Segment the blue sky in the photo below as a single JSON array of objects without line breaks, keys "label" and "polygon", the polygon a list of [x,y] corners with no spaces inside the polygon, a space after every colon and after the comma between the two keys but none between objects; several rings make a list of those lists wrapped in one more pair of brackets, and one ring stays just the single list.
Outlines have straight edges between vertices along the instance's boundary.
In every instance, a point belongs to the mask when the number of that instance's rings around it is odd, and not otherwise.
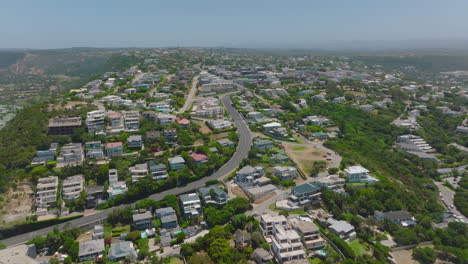
[{"label": "blue sky", "polygon": [[3,0],[0,7],[0,48],[60,48],[84,46],[93,47],[131,47],[195,46],[272,47],[304,47],[317,48],[329,43],[346,43],[360,41],[442,40],[447,41],[468,39],[468,1],[464,0],[309,0],[198,0],[125,0]]}]

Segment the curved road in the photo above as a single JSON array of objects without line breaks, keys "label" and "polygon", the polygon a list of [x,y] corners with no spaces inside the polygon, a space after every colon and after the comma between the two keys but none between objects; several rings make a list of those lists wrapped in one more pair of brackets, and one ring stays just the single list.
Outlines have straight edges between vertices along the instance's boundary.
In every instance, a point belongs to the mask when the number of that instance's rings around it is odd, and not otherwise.
[{"label": "curved road", "polygon": [[[239,143],[236,151],[230,160],[217,171],[209,176],[188,184],[189,185],[174,188],[163,192],[151,195],[149,198],[156,200],[162,199],[165,195],[172,194],[178,195],[196,190],[200,187],[204,186],[206,181],[215,179],[219,179],[227,175],[237,168],[245,157],[247,156],[252,144],[252,137],[249,129],[243,118],[237,110],[232,106],[232,102],[228,95],[224,95],[221,99],[233,120],[239,135]],[[109,213],[118,208],[122,208],[127,206],[130,204],[125,204],[98,212],[92,215],[85,216],[57,225],[60,229],[67,224],[76,227],[82,227],[90,224],[99,222],[106,219]],[[49,232],[53,230],[55,226],[52,226],[31,232],[8,238],[0,241],[0,242],[9,247],[25,243],[38,235],[44,236]]]}]

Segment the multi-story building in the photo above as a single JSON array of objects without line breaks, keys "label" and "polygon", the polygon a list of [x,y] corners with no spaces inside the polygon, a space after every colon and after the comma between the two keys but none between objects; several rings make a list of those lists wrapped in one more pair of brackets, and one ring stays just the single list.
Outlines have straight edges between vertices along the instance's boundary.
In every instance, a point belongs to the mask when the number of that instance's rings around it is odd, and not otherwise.
[{"label": "multi-story building", "polygon": [[104,239],[98,239],[96,240],[82,241],[79,243],[79,247],[78,258],[80,262],[95,260],[98,256],[102,254],[105,248],[104,241]]},{"label": "multi-story building", "polygon": [[123,155],[123,146],[122,142],[111,142],[106,144],[106,157],[110,159],[115,157],[119,157]]},{"label": "multi-story building", "polygon": [[338,236],[342,239],[346,241],[348,241],[352,240],[356,238],[356,234],[354,226],[347,222],[342,220],[338,220],[331,218],[330,217],[327,221],[328,227],[330,231],[331,232]]},{"label": "multi-story building", "polygon": [[157,218],[160,219],[161,223],[161,227],[164,228],[169,229],[176,228],[178,224],[177,219],[177,217],[175,211],[172,207],[166,207],[162,208],[156,209],[155,213]]},{"label": "multi-story building", "polygon": [[375,182],[378,180],[370,176],[369,172],[370,171],[365,168],[359,165],[356,166],[351,166],[345,169],[344,171],[347,177],[348,181],[348,182],[353,183],[359,182],[360,183],[371,182]]},{"label": "multi-story building", "polygon": [[168,176],[166,165],[162,164],[157,164],[152,160],[147,161],[149,173],[152,176],[154,180],[159,181],[165,180],[169,177]]},{"label": "multi-story building", "polygon": [[319,228],[315,224],[310,218],[296,217],[298,218],[290,218],[289,221],[290,225],[295,229],[300,236],[302,242],[306,249],[311,250],[315,250],[325,247],[325,240],[321,237]]},{"label": "multi-story building", "polygon": [[228,200],[228,196],[227,193],[217,186],[213,185],[212,186],[202,187],[198,189],[198,194],[199,192],[200,197],[204,202],[207,205],[214,205],[221,206],[226,205]]},{"label": "multi-story building", "polygon": [[124,111],[121,113],[123,113],[125,125],[125,130],[128,131],[138,131],[140,124],[140,120],[139,122],[140,116],[139,111]]},{"label": "multi-story building", "polygon": [[80,197],[80,193],[83,191],[84,183],[83,175],[76,175],[74,176],[68,177],[63,180],[62,185],[62,197],[64,201],[73,201],[79,198]]},{"label": "multi-story building", "polygon": [[177,170],[185,168],[185,160],[180,156],[175,156],[177,157],[170,158],[168,159],[169,165],[171,170]]},{"label": "multi-story building", "polygon": [[232,127],[232,123],[227,119],[212,119],[214,120],[209,120],[209,123],[212,128],[215,129],[221,130],[230,128]]},{"label": "multi-story building", "polygon": [[143,163],[141,164],[136,164],[135,166],[131,167],[129,167],[129,172],[131,176],[132,180],[132,182],[136,182],[143,178],[145,178],[148,174],[148,167],[147,163]]},{"label": "multi-story building", "polygon": [[320,187],[317,186],[311,183],[305,183],[300,185],[299,185],[292,188],[290,194],[289,199],[291,203],[292,204],[296,206],[301,206],[309,204],[316,204],[320,202]]},{"label": "multi-story building", "polygon": [[49,119],[48,130],[48,134],[53,135],[73,135],[73,134],[75,130],[76,129],[81,127],[82,123],[81,117],[57,117]]},{"label": "multi-story building", "polygon": [[59,155],[56,161],[62,165],[77,165],[81,164],[84,160],[85,154],[84,156],[84,151],[82,145],[79,143],[70,143],[63,146]]},{"label": "multi-story building", "polygon": [[88,129],[88,133],[92,134],[95,133],[99,132],[104,131],[105,125],[105,121],[104,119],[106,115],[106,111],[102,110],[97,110],[95,111],[87,112],[86,125]]},{"label": "multi-story building", "polygon": [[142,136],[140,135],[132,135],[127,138],[127,146],[128,148],[137,149],[141,149],[143,147],[143,143]]},{"label": "multi-story building", "polygon": [[188,194],[184,194],[179,196],[181,207],[185,218],[189,218],[188,219],[197,217],[201,215],[202,213],[201,201],[196,193],[192,193]]},{"label": "multi-story building", "polygon": [[289,261],[303,259],[307,258],[307,254],[302,243],[299,235],[296,231],[291,229],[287,230],[283,226],[279,225],[274,225],[274,234],[271,246],[274,258],[279,264]]},{"label": "multi-story building", "polygon": [[57,176],[47,176],[49,177],[39,178],[37,186],[36,197],[35,201],[36,203],[36,207],[39,208],[49,208],[55,206],[57,201],[58,178]]},{"label": "multi-story building", "polygon": [[277,225],[283,226],[285,229],[289,228],[288,223],[288,222],[285,216],[281,215],[275,216],[268,214],[262,214],[260,218],[260,226],[262,230],[264,236],[268,236],[273,234],[274,232],[274,226]]},{"label": "multi-story building", "polygon": [[143,230],[152,228],[152,221],[153,215],[152,217],[151,211],[145,211],[147,212],[133,214],[132,218],[133,220],[133,228],[137,230]]},{"label": "multi-story building", "polygon": [[173,115],[164,113],[159,113],[157,117],[159,124],[163,126],[169,126],[175,122],[175,118],[177,118]]},{"label": "multi-story building", "polygon": [[109,186],[108,190],[109,198],[113,199],[114,198],[118,195],[124,195],[128,189],[126,185],[125,181],[119,181],[118,178],[118,171],[115,169],[110,169],[109,172]]},{"label": "multi-story building", "polygon": [[298,174],[297,169],[293,167],[288,167],[275,166],[272,170],[272,174],[277,177],[283,181],[291,180],[296,178]]},{"label": "multi-story building", "polygon": [[246,166],[236,172],[236,177],[235,175],[234,181],[239,184],[243,184],[252,185],[255,179],[257,179],[265,175],[264,169],[261,167],[257,166],[257,167]]},{"label": "multi-story building", "polygon": [[124,126],[124,121],[123,116],[121,113],[117,112],[111,112],[107,114],[107,116],[109,120],[109,125],[107,129],[110,133],[119,133],[123,131],[124,131],[125,127]]},{"label": "multi-story building", "polygon": [[323,187],[326,188],[336,191],[342,190],[344,187],[346,181],[342,178],[337,175],[331,175],[324,178],[322,178],[318,180],[313,182],[314,185],[316,185],[321,188]]}]

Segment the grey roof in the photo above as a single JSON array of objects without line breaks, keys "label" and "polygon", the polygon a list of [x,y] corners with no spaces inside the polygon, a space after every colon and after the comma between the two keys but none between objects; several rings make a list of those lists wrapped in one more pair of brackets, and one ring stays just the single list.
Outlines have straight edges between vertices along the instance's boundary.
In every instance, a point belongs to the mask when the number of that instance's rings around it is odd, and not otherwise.
[{"label": "grey roof", "polygon": [[304,183],[306,184],[299,185],[292,188],[295,193],[299,193],[299,194],[311,192],[319,191],[320,189],[321,188],[311,183]]},{"label": "grey roof", "polygon": [[273,258],[271,254],[269,252],[262,248],[256,248],[254,251],[254,255],[255,255],[259,258],[263,260],[272,260]]},{"label": "grey roof", "polygon": [[128,241],[122,241],[122,242],[111,244],[111,246],[109,252],[109,257],[118,258],[124,257],[128,255],[136,255],[136,253],[134,247],[133,249],[132,242]]},{"label": "grey roof", "polygon": [[394,220],[403,219],[412,218],[412,216],[406,211],[401,210],[399,211],[393,211],[385,212],[383,213],[385,218],[390,220]]},{"label": "grey roof", "polygon": [[150,211],[146,211],[145,213],[134,214],[133,216],[133,220],[134,222],[137,221],[146,219],[151,218],[152,218],[152,215]]},{"label": "grey roof", "polygon": [[173,215],[170,215],[164,216],[160,219],[161,221],[161,223],[166,223],[177,222],[177,217],[174,213]]},{"label": "grey roof", "polygon": [[170,164],[177,163],[185,163],[185,160],[180,156],[175,156],[177,157],[169,158],[168,160]]},{"label": "grey roof", "polygon": [[171,207],[166,207],[162,208],[156,209],[155,213],[158,215],[161,214],[166,214],[175,213],[175,210]]},{"label": "grey roof", "polygon": [[214,190],[216,196],[221,197],[227,197],[227,193],[217,186],[213,185],[214,186],[203,187],[199,188],[198,191],[200,194],[200,196],[205,197],[209,195],[211,195],[210,190]]},{"label": "grey roof", "polygon": [[195,201],[199,201],[199,199],[198,195],[194,193],[189,193],[191,194],[184,194],[179,196],[180,200],[183,202]]},{"label": "grey roof", "polygon": [[79,243],[79,251],[78,256],[84,256],[93,254],[97,254],[101,253],[104,249],[104,239],[99,239],[95,240],[91,240],[82,242]]}]

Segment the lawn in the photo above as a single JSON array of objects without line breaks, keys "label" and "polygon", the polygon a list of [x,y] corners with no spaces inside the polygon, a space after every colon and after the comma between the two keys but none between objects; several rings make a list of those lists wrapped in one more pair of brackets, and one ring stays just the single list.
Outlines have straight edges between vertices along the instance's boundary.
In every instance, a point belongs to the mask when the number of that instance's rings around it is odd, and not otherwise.
[{"label": "lawn", "polygon": [[295,143],[282,143],[283,146],[289,158],[297,164],[299,169],[305,174],[303,175],[309,175],[315,161],[325,161],[325,158],[323,157],[326,153],[322,150],[313,145],[302,145]]},{"label": "lawn", "polygon": [[293,147],[292,150],[294,151],[299,151],[308,149],[304,146],[300,146],[296,147]]},{"label": "lawn", "polygon": [[359,256],[365,254],[367,252],[366,247],[366,245],[360,242],[359,239],[352,240],[354,241],[349,242],[349,245],[353,250],[357,256]]},{"label": "lawn", "polygon": [[296,143],[303,144],[304,142],[304,140],[302,138],[295,136],[296,137],[292,137],[298,142]]},{"label": "lawn", "polygon": [[322,260],[318,258],[314,258],[309,260],[310,264],[321,264],[322,262]]},{"label": "lawn", "polygon": [[174,257],[172,257],[169,262],[169,264],[183,264],[184,262],[178,258]]}]

